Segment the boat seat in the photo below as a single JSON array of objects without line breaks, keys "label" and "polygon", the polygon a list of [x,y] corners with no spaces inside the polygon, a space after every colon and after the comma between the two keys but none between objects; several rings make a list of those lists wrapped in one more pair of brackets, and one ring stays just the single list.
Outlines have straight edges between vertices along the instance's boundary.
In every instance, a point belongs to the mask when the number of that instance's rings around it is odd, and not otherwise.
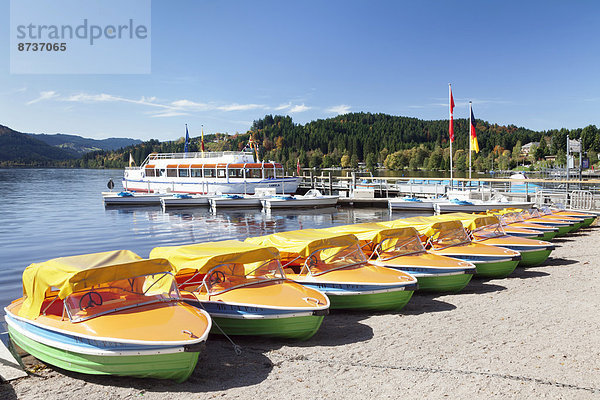
[{"label": "boat seat", "polygon": [[202,284],[194,283],[189,283],[187,284],[179,285],[178,289],[183,290],[190,292],[193,292],[198,291],[201,285]]},{"label": "boat seat", "polygon": [[[53,303],[54,298],[48,298],[44,300],[40,309],[43,313],[50,315],[58,315],[58,316],[62,315],[63,311],[63,301],[59,299],[57,299]],[[47,311],[46,307],[48,307]]]},{"label": "boat seat", "polygon": [[200,274],[188,273],[186,274],[177,274],[175,277],[176,282],[178,286],[189,280],[193,277],[193,281],[188,282],[188,284],[192,283],[196,283],[200,284],[204,278],[206,274]]}]

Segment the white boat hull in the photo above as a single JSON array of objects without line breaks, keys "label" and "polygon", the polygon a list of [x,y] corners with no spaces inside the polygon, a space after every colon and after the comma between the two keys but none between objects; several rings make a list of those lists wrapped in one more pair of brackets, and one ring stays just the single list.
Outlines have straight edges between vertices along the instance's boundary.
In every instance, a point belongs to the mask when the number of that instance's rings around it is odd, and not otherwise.
[{"label": "white boat hull", "polygon": [[237,198],[218,197],[214,197],[210,199],[211,207],[215,209],[218,208],[259,208],[261,205],[261,199],[258,197],[246,197],[237,199]]},{"label": "white boat hull", "polygon": [[195,195],[189,198],[165,197],[160,197],[160,202],[163,208],[178,207],[187,207],[206,206],[210,206],[210,197],[201,195]]},{"label": "white boat hull", "polygon": [[172,180],[163,177],[157,178],[146,178],[135,179],[124,178],[122,184],[125,190],[137,192],[145,192],[149,193],[169,191],[173,193],[207,194],[224,193],[249,194],[254,194],[257,188],[270,188],[275,189],[277,194],[291,193],[295,193],[301,178],[299,177],[292,177],[257,180],[245,180],[237,178],[229,179],[224,178],[220,179],[209,180],[189,178],[176,178]]},{"label": "white boat hull", "polygon": [[315,198],[303,198],[301,196],[291,199],[281,199],[275,198],[260,200],[265,209],[275,209],[298,208],[310,208],[331,207],[336,205],[338,201],[339,196],[326,196]]},{"label": "white boat hull", "polygon": [[527,209],[531,208],[535,204],[532,202],[486,202],[470,204],[457,204],[449,202],[441,202],[434,204],[435,213],[442,213],[463,212],[468,213],[481,212],[485,212],[489,210],[509,208],[516,208]]},{"label": "white boat hull", "polygon": [[419,211],[434,211],[434,201],[425,200],[419,201],[421,202],[415,201],[408,201],[400,199],[388,199],[388,205],[390,210],[396,210]]},{"label": "white boat hull", "polygon": [[120,196],[115,192],[102,192],[104,204],[107,206],[118,205],[125,205],[129,206],[136,205],[157,205],[161,203],[161,198],[166,197],[173,196],[170,194],[152,194],[136,193],[131,196]]}]

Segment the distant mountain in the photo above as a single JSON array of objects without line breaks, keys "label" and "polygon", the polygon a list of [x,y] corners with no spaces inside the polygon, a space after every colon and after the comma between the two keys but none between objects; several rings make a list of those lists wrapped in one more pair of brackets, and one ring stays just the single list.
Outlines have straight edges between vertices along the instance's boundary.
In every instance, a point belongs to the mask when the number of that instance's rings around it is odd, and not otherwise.
[{"label": "distant mountain", "polygon": [[67,151],[69,151],[76,156],[80,156],[91,151],[106,150],[116,150],[125,147],[142,143],[141,140],[126,138],[111,138],[99,140],[81,137],[81,136],[65,134],[28,134],[34,138],[40,140],[52,146],[61,148]]},{"label": "distant mountain", "polygon": [[0,125],[0,163],[8,165],[22,164],[25,165],[49,165],[56,161],[62,161],[72,159],[78,156],[72,152],[52,146],[27,134],[15,131],[5,126]]},{"label": "distant mountain", "polygon": [[34,166],[69,165],[73,162],[65,163],[69,160],[79,159],[85,154],[97,151],[111,151],[140,144],[140,140],[125,138],[111,138],[100,140],[85,138],[76,135],[58,134],[36,134],[22,133],[0,124],[0,166],[21,165]]}]

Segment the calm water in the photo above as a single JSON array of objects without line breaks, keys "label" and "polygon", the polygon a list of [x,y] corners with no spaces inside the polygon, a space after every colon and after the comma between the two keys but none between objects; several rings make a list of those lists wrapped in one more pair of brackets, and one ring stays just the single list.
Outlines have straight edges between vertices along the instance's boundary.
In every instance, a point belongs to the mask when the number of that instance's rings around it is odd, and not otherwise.
[{"label": "calm water", "polygon": [[[228,239],[239,239],[282,231],[306,228],[315,228],[352,223],[386,220],[390,219],[388,209],[324,209],[301,211],[277,211],[267,214],[259,210],[241,211],[219,211],[213,214],[206,208],[187,209],[163,212],[160,207],[105,208],[100,193],[106,190],[106,182],[112,177],[119,190],[122,171],[117,170],[9,169],[0,169],[0,213],[2,224],[0,232],[1,253],[0,262],[0,304],[2,308],[12,300],[21,296],[21,273],[31,262],[39,262],[57,257],[120,249],[130,249],[145,258],[154,246],[185,244]],[[394,213],[394,218],[401,217]]]}]

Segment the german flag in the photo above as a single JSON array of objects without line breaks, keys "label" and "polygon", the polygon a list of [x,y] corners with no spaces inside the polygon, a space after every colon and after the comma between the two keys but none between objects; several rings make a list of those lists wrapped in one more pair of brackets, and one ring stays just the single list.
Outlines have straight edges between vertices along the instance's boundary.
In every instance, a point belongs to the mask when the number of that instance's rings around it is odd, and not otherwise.
[{"label": "german flag", "polygon": [[475,151],[477,153],[479,152],[479,148],[478,143],[476,131],[476,121],[471,107],[470,112],[470,132],[471,150]]}]

